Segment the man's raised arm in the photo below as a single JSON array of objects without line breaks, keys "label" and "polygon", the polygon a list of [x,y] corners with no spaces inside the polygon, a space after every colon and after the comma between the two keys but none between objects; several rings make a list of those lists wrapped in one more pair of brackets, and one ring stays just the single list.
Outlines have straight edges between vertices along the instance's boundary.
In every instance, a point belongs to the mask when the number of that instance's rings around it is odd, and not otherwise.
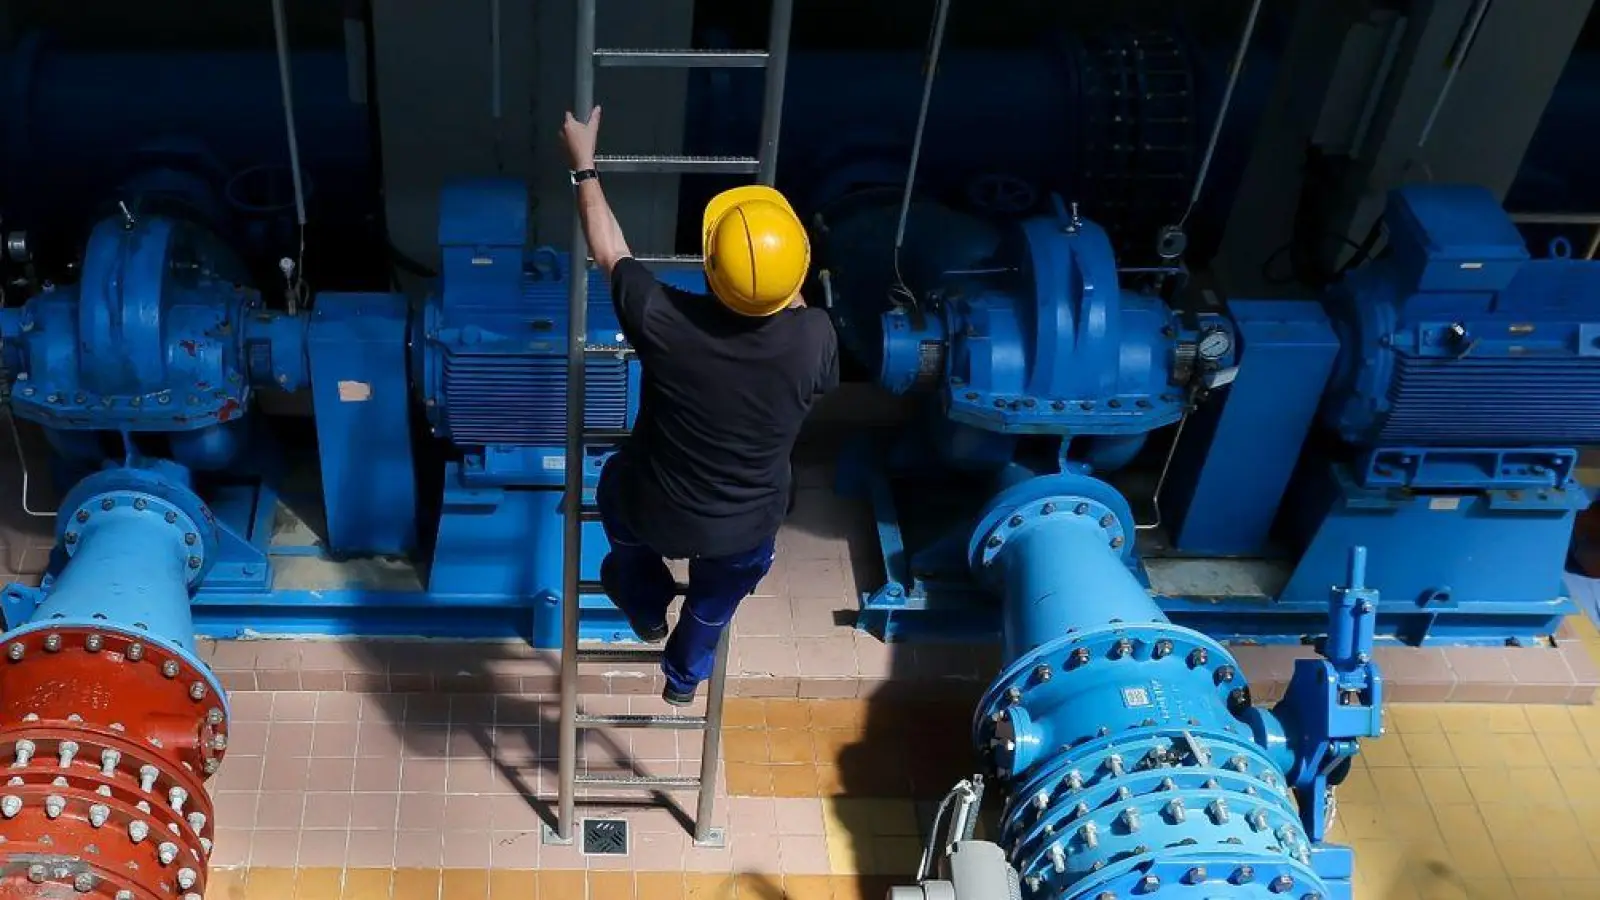
[{"label": "man's raised arm", "polygon": [[595,106],[586,122],[580,122],[568,111],[561,130],[562,139],[567,151],[573,179],[577,189],[575,200],[589,250],[608,282],[612,280],[613,269],[621,260],[632,256],[619,224],[606,198],[595,168],[595,150],[597,134],[601,119],[601,107]]}]

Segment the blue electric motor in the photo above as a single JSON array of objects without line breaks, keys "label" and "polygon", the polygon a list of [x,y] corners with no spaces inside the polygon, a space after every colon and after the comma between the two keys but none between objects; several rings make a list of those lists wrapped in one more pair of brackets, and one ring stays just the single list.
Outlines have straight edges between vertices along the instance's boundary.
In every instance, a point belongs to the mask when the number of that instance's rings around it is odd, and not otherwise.
[{"label": "blue electric motor", "polygon": [[[1385,214],[1392,256],[1355,272],[1340,285],[1327,304],[1343,347],[1323,410],[1326,423],[1358,447],[1567,447],[1600,442],[1600,419],[1581,403],[1600,394],[1600,319],[1591,302],[1600,291],[1600,267],[1589,261],[1558,258],[1532,261],[1521,234],[1488,190],[1471,186],[1421,185],[1394,192]],[[1552,457],[1543,484],[1557,487],[1562,466]]]},{"label": "blue electric motor", "polygon": [[[463,458],[446,463],[444,497],[428,587],[436,599],[501,597],[532,610],[531,638],[538,647],[559,646],[562,527],[561,497],[565,469],[568,279],[573,276],[570,256],[547,248],[527,250],[528,189],[520,180],[488,179],[453,182],[442,193],[439,234],[443,262],[437,291],[425,302],[413,342],[413,378],[434,433],[458,446]],[[585,426],[592,433],[613,432],[619,441],[632,424],[638,405],[640,368],[622,334],[604,276],[591,269],[589,283]],[[598,522],[584,523],[585,633],[589,638],[624,639],[629,629],[597,586],[598,566],[608,544]],[[585,489],[592,492],[611,449],[597,442],[583,460]],[[688,290],[705,290],[703,274],[664,272],[663,277]]]},{"label": "blue electric motor", "polygon": [[1468,185],[1416,184],[1391,191],[1386,208],[1387,252],[1347,276],[1318,303],[1233,299],[1228,303],[1244,344],[1242,361],[1225,405],[1204,412],[1191,444],[1179,446],[1173,481],[1165,495],[1174,548],[1189,554],[1274,556],[1274,539],[1294,555],[1270,609],[1281,615],[1310,616],[1353,545],[1383,548],[1368,575],[1384,594],[1383,632],[1411,642],[1529,643],[1553,632],[1573,609],[1562,577],[1574,518],[1589,500],[1574,477],[1579,445],[1600,440],[1593,402],[1600,392],[1599,264],[1570,258],[1532,259],[1519,231],[1488,189]]},{"label": "blue electric motor", "polygon": [[1332,591],[1327,658],[1299,660],[1286,700],[1272,712],[1252,706],[1244,677],[1225,645],[1170,621],[1130,572],[1133,520],[1126,501],[1110,486],[1093,478],[1070,474],[1030,480],[996,496],[972,533],[968,554],[975,574],[1002,599],[1006,667],[977,708],[973,731],[975,746],[1007,793],[998,842],[1024,881],[1025,896],[1078,899],[1166,895],[1218,898],[1286,897],[1349,900],[1351,851],[1325,843],[1327,777],[1358,752],[1357,738],[1380,735],[1381,678],[1370,660],[1377,594],[1364,588],[1365,549],[1354,552],[1349,587]]}]

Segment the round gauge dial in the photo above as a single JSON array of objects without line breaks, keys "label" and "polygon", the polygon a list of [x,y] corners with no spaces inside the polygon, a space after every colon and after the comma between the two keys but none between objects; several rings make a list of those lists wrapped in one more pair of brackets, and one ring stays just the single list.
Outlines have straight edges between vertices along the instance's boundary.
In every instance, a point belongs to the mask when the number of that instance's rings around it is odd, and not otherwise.
[{"label": "round gauge dial", "polygon": [[1227,332],[1220,329],[1209,329],[1201,334],[1198,343],[1198,352],[1200,357],[1209,361],[1216,361],[1228,354],[1232,348],[1232,338]]}]

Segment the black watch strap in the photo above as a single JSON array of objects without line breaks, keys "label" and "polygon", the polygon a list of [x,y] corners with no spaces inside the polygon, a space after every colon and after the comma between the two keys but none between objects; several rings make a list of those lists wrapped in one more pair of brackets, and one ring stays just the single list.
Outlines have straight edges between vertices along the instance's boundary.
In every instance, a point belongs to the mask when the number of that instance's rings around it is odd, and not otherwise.
[{"label": "black watch strap", "polygon": [[587,169],[577,170],[570,173],[571,183],[575,187],[587,180],[599,178],[599,174],[596,168],[585,168]]}]

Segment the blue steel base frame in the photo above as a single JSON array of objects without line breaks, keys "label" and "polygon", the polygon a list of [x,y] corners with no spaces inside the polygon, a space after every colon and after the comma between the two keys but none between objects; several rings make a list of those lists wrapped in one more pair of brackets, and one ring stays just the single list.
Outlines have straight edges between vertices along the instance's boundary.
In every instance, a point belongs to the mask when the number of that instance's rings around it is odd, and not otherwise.
[{"label": "blue steel base frame", "polygon": [[[1375,518],[1376,507],[1364,509],[1360,494],[1346,496],[1335,505],[1352,512],[1330,512],[1296,566],[1285,560],[1286,584],[1274,597],[1256,594],[1156,595],[1156,604],[1176,622],[1220,639],[1267,643],[1298,643],[1323,632],[1328,612],[1323,591],[1344,576],[1343,554],[1356,542],[1412,547],[1423,528],[1444,540],[1453,534],[1489,534],[1506,540],[1507,554],[1525,552],[1518,560],[1539,560],[1555,581],[1545,595],[1491,603],[1480,596],[1421,591],[1387,597],[1376,615],[1377,639],[1386,643],[1502,646],[1508,643],[1532,646],[1577,610],[1561,581],[1575,492],[1562,499],[1539,500],[1533,493],[1520,500],[1461,497],[1451,509],[1441,509],[1438,499],[1421,496],[1381,502],[1391,515]],[[861,594],[857,627],[887,641],[969,641],[999,636],[1000,612],[963,563],[961,541],[974,519],[948,507],[975,509],[982,499],[975,494],[966,505],[946,495],[939,504],[925,500],[931,494],[890,476],[891,444],[871,434],[860,438],[840,456],[837,490],[842,494],[866,500],[871,507],[886,578],[883,584]],[[1388,560],[1374,575],[1384,585],[1407,569],[1403,558]],[[1152,583],[1143,563],[1155,563],[1155,557],[1136,557],[1128,565],[1147,589]],[[1529,516],[1521,509],[1529,504],[1540,505],[1543,516]],[[1502,515],[1485,518],[1479,504]],[[1513,570],[1526,573],[1530,563],[1520,561]],[[948,479],[939,488],[950,495]]]},{"label": "blue steel base frame", "polygon": [[1247,683],[1227,649],[1212,638],[1170,623],[1129,571],[1133,521],[1126,502],[1110,486],[1082,475],[1037,478],[1001,493],[972,532],[969,561],[987,587],[1003,597],[1006,668],[976,709],[972,737],[990,773],[1008,789],[998,841],[1023,879],[1026,896],[1079,899],[1172,894],[1216,898],[1281,896],[1349,900],[1353,859],[1348,848],[1325,843],[1329,777],[1358,752],[1357,738],[1381,734],[1382,681],[1370,659],[1377,595],[1364,588],[1365,549],[1353,549],[1349,584],[1324,605],[1330,635],[1323,659],[1300,660],[1286,700],[1271,712],[1250,706]]}]

